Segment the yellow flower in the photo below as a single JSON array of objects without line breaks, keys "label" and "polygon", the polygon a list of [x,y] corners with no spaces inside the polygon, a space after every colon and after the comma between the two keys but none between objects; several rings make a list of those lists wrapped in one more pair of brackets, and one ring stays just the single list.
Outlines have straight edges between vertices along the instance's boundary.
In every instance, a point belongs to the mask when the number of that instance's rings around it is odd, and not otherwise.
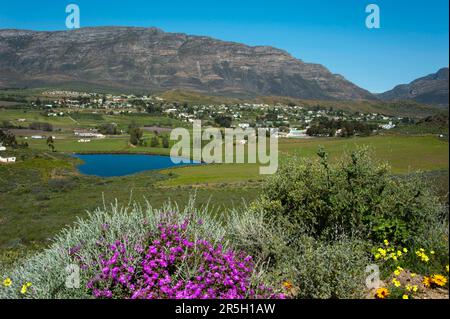
[{"label": "yellow flower", "polygon": [[375,253],[375,258],[376,260],[380,259],[381,256],[378,252],[376,255]]},{"label": "yellow flower", "polygon": [[289,290],[292,289],[293,286],[292,285],[289,281],[285,281],[283,284],[284,287]]},{"label": "yellow flower", "polygon": [[386,239],[383,241],[386,246],[390,245],[389,244],[389,241]]},{"label": "yellow flower", "polygon": [[413,277],[417,276],[417,274],[415,273],[411,273],[410,276]]},{"label": "yellow flower", "polygon": [[382,248],[378,248],[378,251],[382,257],[386,256],[386,250]]},{"label": "yellow flower", "polygon": [[433,283],[441,287],[445,285],[447,283],[447,279],[442,275],[436,274],[434,275],[432,275],[431,280]]},{"label": "yellow flower", "polygon": [[392,284],[393,283],[395,287],[400,287],[401,285],[400,281],[399,281],[395,278],[393,278],[392,280]]},{"label": "yellow flower", "polygon": [[420,251],[416,251],[416,254],[422,261],[427,262],[429,261],[429,257],[422,251],[424,250],[418,250]]},{"label": "yellow flower", "polygon": [[405,294],[402,296],[402,299],[409,299],[409,296]]},{"label": "yellow flower", "polygon": [[397,276],[401,275],[400,274],[404,269],[402,267],[398,266],[394,272],[395,275]]},{"label": "yellow flower", "polygon": [[406,253],[408,252],[407,248],[403,248],[403,252]]},{"label": "yellow flower", "polygon": [[3,284],[5,287],[10,287],[12,284],[12,280],[8,277],[9,278],[4,279]]},{"label": "yellow flower", "polygon": [[27,292],[27,285],[25,284],[23,285],[22,286],[20,293],[22,294],[26,294]]},{"label": "yellow flower", "polygon": [[433,250],[430,251],[431,254],[435,254],[435,251]]},{"label": "yellow flower", "polygon": [[416,285],[415,284],[412,288],[413,292],[417,292],[418,290],[418,286]]},{"label": "yellow flower", "polygon": [[31,282],[28,282],[25,284],[27,287],[31,287],[32,285],[32,283]]},{"label": "yellow flower", "polygon": [[399,250],[398,252],[397,250],[397,255],[398,257],[402,256],[402,252]]},{"label": "yellow flower", "polygon": [[446,271],[449,272],[449,265],[446,265]]},{"label": "yellow flower", "polygon": [[389,294],[389,293],[388,289],[382,287],[377,289],[375,294],[375,298],[380,299],[385,299]]},{"label": "yellow flower", "polygon": [[423,279],[422,283],[423,283],[425,287],[430,288],[431,286],[431,278],[427,276],[426,275]]},{"label": "yellow flower", "polygon": [[407,291],[411,291],[412,290],[412,286],[408,285],[405,286],[405,287]]}]

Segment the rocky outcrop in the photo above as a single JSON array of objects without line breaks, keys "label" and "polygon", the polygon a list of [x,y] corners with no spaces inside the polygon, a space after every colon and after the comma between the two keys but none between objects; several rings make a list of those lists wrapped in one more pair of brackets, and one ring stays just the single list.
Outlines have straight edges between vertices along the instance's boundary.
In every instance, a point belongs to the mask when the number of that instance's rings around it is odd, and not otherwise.
[{"label": "rocky outcrop", "polygon": [[448,107],[449,103],[449,68],[442,68],[437,72],[415,80],[408,84],[397,85],[395,88],[389,91],[382,93],[378,97],[384,100],[390,101],[401,100],[413,100],[420,103],[444,106]]}]

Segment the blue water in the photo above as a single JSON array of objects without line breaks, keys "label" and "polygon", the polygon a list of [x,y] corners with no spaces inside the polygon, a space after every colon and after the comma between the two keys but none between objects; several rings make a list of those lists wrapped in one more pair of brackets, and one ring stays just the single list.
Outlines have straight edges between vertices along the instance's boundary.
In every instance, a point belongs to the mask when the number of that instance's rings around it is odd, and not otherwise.
[{"label": "blue water", "polygon": [[124,154],[75,154],[74,157],[81,159],[84,163],[78,166],[78,170],[83,174],[104,177],[124,176],[150,170],[155,170],[169,168],[178,166],[195,165],[199,164],[195,162],[174,164],[169,156],[148,155]]}]

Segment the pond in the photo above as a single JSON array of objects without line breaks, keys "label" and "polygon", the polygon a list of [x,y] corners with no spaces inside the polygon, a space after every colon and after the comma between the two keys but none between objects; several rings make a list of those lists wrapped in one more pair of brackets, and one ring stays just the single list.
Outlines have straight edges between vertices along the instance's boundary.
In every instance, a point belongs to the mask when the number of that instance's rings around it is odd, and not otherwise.
[{"label": "pond", "polygon": [[81,159],[84,163],[78,166],[78,170],[83,174],[104,177],[109,177],[124,176],[146,171],[163,169],[180,166],[193,165],[198,165],[198,162],[184,163],[174,164],[169,156],[150,155],[128,154],[74,154],[74,157]]}]

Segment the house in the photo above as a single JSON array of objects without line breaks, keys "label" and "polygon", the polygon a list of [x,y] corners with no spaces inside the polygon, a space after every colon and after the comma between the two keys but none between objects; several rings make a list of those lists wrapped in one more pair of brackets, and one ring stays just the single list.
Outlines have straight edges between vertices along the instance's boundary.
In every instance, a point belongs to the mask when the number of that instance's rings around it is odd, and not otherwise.
[{"label": "house", "polygon": [[83,131],[74,131],[74,135],[77,136],[85,138],[105,138],[106,136],[100,133],[95,132]]},{"label": "house", "polygon": [[250,124],[248,123],[242,123],[238,124],[239,127],[243,129],[246,129],[250,127]]},{"label": "house", "polygon": [[35,135],[31,136],[31,139],[42,139],[45,137],[38,135]]},{"label": "house", "polygon": [[288,138],[305,138],[309,136],[306,134],[306,130],[298,130],[294,128],[295,129],[290,129],[290,132],[285,136]]},{"label": "house", "polygon": [[0,145],[0,151],[5,151],[6,149],[7,148],[2,145]]},{"label": "house", "polygon": [[16,159],[16,157],[8,157],[4,158],[0,156],[0,163],[15,163]]},{"label": "house", "polygon": [[381,125],[381,128],[384,129],[388,130],[396,127],[396,125],[391,122],[393,121],[391,121],[387,124]]},{"label": "house", "polygon": [[88,143],[92,141],[89,139],[79,139],[78,142],[81,143]]}]

